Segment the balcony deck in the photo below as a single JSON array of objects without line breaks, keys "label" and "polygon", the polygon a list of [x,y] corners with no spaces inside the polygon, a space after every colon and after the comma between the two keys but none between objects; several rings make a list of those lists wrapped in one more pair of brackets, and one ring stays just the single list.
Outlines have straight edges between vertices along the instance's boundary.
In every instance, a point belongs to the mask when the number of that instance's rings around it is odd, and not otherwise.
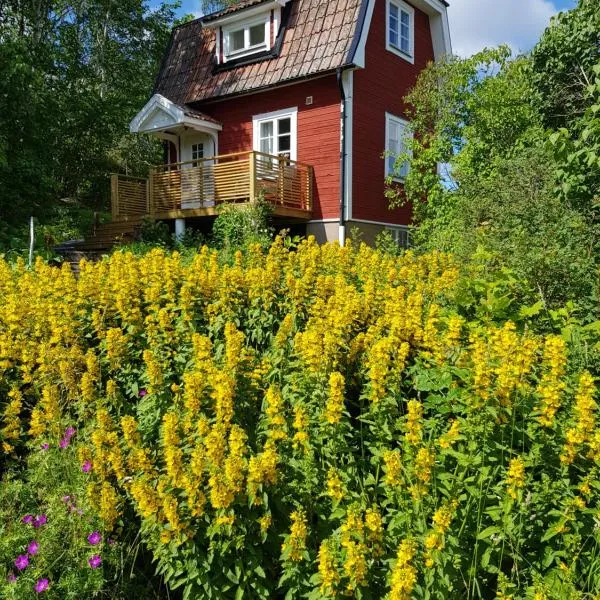
[{"label": "balcony deck", "polygon": [[311,219],[313,196],[313,167],[281,156],[274,156],[255,151],[249,151],[154,167],[148,179],[112,174],[111,184],[112,221],[138,220],[146,216],[160,220],[213,216],[217,214],[219,206],[225,203],[242,204],[251,202],[260,197],[273,206],[273,215],[296,220],[307,220]]}]

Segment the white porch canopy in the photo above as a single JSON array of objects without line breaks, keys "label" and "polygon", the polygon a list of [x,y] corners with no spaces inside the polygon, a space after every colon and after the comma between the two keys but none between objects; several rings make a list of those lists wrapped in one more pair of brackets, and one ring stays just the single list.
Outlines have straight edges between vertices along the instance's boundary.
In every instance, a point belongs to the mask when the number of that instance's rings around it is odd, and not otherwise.
[{"label": "white porch canopy", "polygon": [[171,139],[186,130],[190,129],[209,134],[215,139],[218,132],[222,130],[222,125],[203,114],[197,111],[179,106],[160,94],[155,94],[133,120],[130,124],[130,132],[137,133],[154,134],[165,139]]}]

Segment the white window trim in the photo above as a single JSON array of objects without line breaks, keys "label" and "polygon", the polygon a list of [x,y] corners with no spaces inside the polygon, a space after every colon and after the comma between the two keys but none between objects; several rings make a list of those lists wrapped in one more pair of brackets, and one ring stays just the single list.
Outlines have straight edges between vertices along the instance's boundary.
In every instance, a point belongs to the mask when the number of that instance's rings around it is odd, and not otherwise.
[{"label": "white window trim", "polygon": [[[389,169],[388,161],[389,143],[389,133],[390,123],[395,122],[404,128],[405,134],[408,130],[408,135],[405,137],[412,138],[412,132],[408,129],[409,121],[388,112],[385,112],[385,152],[384,169],[385,177],[392,175]],[[404,177],[398,176],[392,176],[392,180],[400,183],[404,181]],[[408,153],[410,154],[410,149]]]},{"label": "white window trim", "polygon": [[[415,9],[411,6],[401,0],[386,0],[386,21],[385,25],[386,29],[386,49],[414,65],[415,24]],[[391,4],[395,5],[399,10],[407,12],[410,17],[410,29],[409,33],[410,37],[409,43],[410,51],[408,55],[390,42],[390,29],[389,25],[390,21],[390,6]]]},{"label": "white window trim", "polygon": [[[226,27],[222,27],[223,43],[223,63],[258,53],[271,49],[271,37],[270,33],[271,19],[270,11],[257,18],[236,22]],[[230,51],[229,46],[229,33],[244,29],[245,43],[245,47],[237,51]],[[264,36],[264,43],[253,46],[249,46],[250,28],[263,23],[265,29]]]},{"label": "white window trim", "polygon": [[291,120],[290,160],[297,160],[297,121],[298,107],[293,107],[289,108],[253,116],[253,151],[260,151],[260,124],[265,121],[268,121],[289,116]]},{"label": "white window trim", "polygon": [[[390,233],[394,241],[401,247],[407,249],[411,247],[411,242],[410,229],[406,226],[399,225],[395,226],[390,225],[386,225],[384,229]],[[406,242],[407,243],[403,243],[403,237]]]}]

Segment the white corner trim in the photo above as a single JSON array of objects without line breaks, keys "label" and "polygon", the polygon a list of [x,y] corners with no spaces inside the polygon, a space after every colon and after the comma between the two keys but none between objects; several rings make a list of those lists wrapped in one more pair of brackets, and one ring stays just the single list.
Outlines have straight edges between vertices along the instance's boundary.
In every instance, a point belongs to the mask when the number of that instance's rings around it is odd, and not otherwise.
[{"label": "white corner trim", "polygon": [[345,161],[345,211],[344,220],[348,220],[352,218],[353,197],[353,103],[353,70],[348,70],[343,72],[342,77],[342,82],[346,99],[346,118]]},{"label": "white corner trim", "polygon": [[[259,128],[261,122],[267,121],[289,116],[291,119],[291,132],[290,155],[290,160],[297,160],[297,153],[298,107],[290,107],[292,108],[283,109],[271,112],[254,115],[252,119],[253,123],[253,151],[260,151],[260,135]],[[277,134],[274,129],[274,135],[278,135]]]},{"label": "white corner trim", "polygon": [[271,47],[273,47],[278,36],[281,22],[281,7],[276,7],[273,11],[273,34],[271,42]]},{"label": "white corner trim", "polygon": [[357,67],[364,68],[366,65],[365,50],[368,37],[375,5],[375,0],[368,0],[368,3],[359,41],[354,54],[353,62]]},{"label": "white corner trim", "polygon": [[452,49],[447,6],[440,0],[409,0],[410,4],[426,13],[430,18],[430,25],[435,57],[436,61],[440,60],[443,56],[452,54]]},{"label": "white corner trim", "polygon": [[[414,65],[415,43],[415,8],[402,0],[386,0],[386,21],[385,25],[386,37],[386,49],[410,63]],[[407,53],[403,52],[400,48],[391,44],[390,39],[390,8],[391,4],[395,5],[399,11],[404,11],[410,16],[409,43],[409,52]],[[400,20],[397,27],[399,27],[398,35],[400,38]]]}]

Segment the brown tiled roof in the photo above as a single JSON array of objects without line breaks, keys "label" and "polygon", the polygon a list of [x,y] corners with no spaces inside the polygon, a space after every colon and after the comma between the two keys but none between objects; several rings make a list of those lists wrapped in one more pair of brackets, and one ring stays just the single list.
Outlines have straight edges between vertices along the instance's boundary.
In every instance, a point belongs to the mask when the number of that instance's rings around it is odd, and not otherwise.
[{"label": "brown tiled roof", "polygon": [[196,118],[217,124],[222,126],[222,123],[207,114],[195,109],[188,106],[179,106],[186,116],[189,116],[193,118]]},{"label": "brown tiled roof", "polygon": [[235,95],[268,87],[296,79],[309,77],[332,71],[350,63],[354,47],[353,42],[359,36],[367,0],[291,0],[286,9],[288,13],[280,49],[278,55],[249,64],[226,69],[215,69],[215,30],[202,27],[202,19],[195,20],[174,29],[168,49],[154,91],[161,94],[177,104],[184,105],[218,97]]},{"label": "brown tiled roof", "polygon": [[243,9],[265,2],[269,0],[242,0],[222,10],[206,15],[202,17],[202,21],[206,23],[210,22],[229,14],[237,11]]}]

